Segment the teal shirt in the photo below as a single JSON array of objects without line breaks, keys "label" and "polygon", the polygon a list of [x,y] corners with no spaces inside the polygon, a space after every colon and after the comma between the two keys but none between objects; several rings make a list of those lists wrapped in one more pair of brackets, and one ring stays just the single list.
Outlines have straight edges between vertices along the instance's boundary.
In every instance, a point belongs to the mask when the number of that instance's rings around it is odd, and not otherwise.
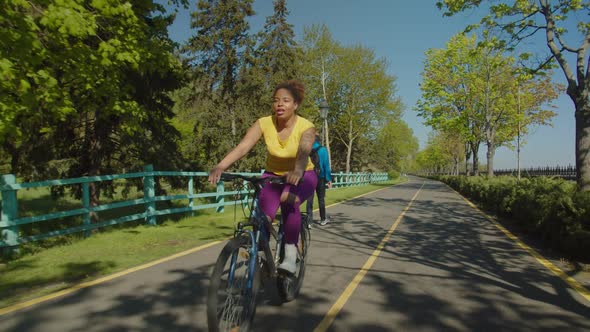
[{"label": "teal shirt", "polygon": [[315,141],[311,149],[316,149],[319,145],[320,147],[317,151],[319,161],[319,165],[320,171],[319,177],[325,179],[327,183],[328,182],[332,182],[332,178],[330,164],[327,149],[323,146],[321,146],[319,142]]}]

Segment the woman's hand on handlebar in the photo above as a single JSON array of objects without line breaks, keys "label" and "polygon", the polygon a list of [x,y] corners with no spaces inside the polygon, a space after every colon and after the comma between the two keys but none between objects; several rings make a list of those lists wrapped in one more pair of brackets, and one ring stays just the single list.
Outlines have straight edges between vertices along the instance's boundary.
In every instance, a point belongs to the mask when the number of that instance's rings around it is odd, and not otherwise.
[{"label": "woman's hand on handlebar", "polygon": [[286,178],[286,182],[293,185],[298,185],[302,179],[303,177],[303,173],[302,171],[294,170],[289,172],[288,172],[285,177]]},{"label": "woman's hand on handlebar", "polygon": [[209,176],[208,179],[209,183],[213,184],[214,185],[218,183],[220,179],[221,175],[224,171],[225,169],[218,165],[217,165],[209,172]]}]

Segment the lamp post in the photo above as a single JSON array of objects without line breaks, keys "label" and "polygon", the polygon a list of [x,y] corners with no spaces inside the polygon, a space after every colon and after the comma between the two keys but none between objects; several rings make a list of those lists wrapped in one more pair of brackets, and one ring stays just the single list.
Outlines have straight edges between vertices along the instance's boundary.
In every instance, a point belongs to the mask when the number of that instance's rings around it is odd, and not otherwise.
[{"label": "lamp post", "polygon": [[322,131],[321,135],[322,145],[326,146],[326,137],[327,117],[329,109],[329,105],[325,99],[321,99],[320,103],[319,104],[319,109],[320,117],[322,120]]}]

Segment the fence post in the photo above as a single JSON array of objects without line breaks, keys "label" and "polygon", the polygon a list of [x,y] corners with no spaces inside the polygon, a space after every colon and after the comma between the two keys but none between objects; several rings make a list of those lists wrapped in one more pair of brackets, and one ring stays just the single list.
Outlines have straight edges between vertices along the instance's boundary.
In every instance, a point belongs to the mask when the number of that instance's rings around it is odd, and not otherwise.
[{"label": "fence post", "polygon": [[225,195],[223,195],[224,191],[224,183],[223,181],[219,181],[217,184],[217,191],[216,202],[218,205],[216,211],[216,212],[221,213],[219,212],[224,212],[224,207],[223,202],[224,204],[224,199]]},{"label": "fence post", "polygon": [[[87,211],[83,218],[83,223],[86,227],[86,225],[90,225],[91,216],[90,205],[90,198],[89,183],[85,181],[82,185],[82,202],[83,206]],[[90,230],[85,230],[84,233],[84,237],[89,237],[91,234]]]},{"label": "fence post", "polygon": [[[1,221],[6,223],[7,227],[1,231],[1,237],[8,247],[3,248],[3,256],[10,256],[13,254],[18,254],[18,245],[19,241],[18,228],[14,223],[18,216],[18,204],[16,190],[12,189],[3,189],[1,193],[2,197]],[[1,176],[0,185],[5,185],[16,184],[16,177],[12,174],[7,174]]]},{"label": "fence post", "polygon": [[156,225],[156,216],[155,218],[156,205],[154,200],[155,196],[155,183],[153,173],[153,165],[144,165],[144,173],[145,173],[143,181],[144,199],[145,204],[146,214],[145,220],[147,224],[152,225]]},{"label": "fence post", "polygon": [[193,210],[192,209],[194,204],[192,196],[194,193],[194,183],[193,176],[191,176],[189,177],[188,186],[188,195],[192,197],[189,197],[188,205],[191,209],[191,216],[194,216],[195,214]]}]

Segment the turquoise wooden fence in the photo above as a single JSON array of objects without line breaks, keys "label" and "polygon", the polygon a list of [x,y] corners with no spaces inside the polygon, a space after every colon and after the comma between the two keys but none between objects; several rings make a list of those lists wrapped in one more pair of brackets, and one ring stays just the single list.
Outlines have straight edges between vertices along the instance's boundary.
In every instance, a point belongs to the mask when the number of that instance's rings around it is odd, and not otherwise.
[{"label": "turquoise wooden fence", "polygon": [[[215,208],[217,212],[223,212],[225,206],[242,203],[246,201],[226,201],[225,197],[236,195],[238,191],[226,191],[223,181],[218,184],[215,192],[194,193],[194,177],[208,177],[207,172],[154,171],[152,165],[146,165],[143,172],[53,180],[27,183],[17,183],[15,176],[11,174],[3,175],[0,180],[1,201],[0,238],[0,247],[5,253],[17,250],[20,244],[46,239],[52,237],[78,233],[82,233],[86,236],[90,236],[92,230],[137,220],[144,219],[146,224],[156,225],[156,217],[167,215]],[[17,191],[32,188],[59,186],[65,185],[82,185],[82,208],[75,209],[28,217],[18,217],[18,208]],[[128,200],[95,206],[90,205],[89,184],[99,182],[135,178],[143,178],[143,198]],[[64,219],[73,216],[82,216],[83,220],[81,225],[65,229],[47,232],[43,234],[24,236],[19,232],[19,226],[33,223]],[[333,173],[333,188],[366,184],[387,181],[388,177],[387,173],[346,173]],[[155,177],[179,177],[188,178],[188,186],[186,194],[160,196],[155,196]],[[113,219],[91,223],[91,214],[98,212],[137,205],[144,205],[144,212],[124,216]],[[164,209],[157,209],[156,202],[177,200],[188,199],[188,206]],[[214,197],[215,203],[194,205],[194,199]],[[240,173],[248,175],[259,175],[262,173]]]}]

